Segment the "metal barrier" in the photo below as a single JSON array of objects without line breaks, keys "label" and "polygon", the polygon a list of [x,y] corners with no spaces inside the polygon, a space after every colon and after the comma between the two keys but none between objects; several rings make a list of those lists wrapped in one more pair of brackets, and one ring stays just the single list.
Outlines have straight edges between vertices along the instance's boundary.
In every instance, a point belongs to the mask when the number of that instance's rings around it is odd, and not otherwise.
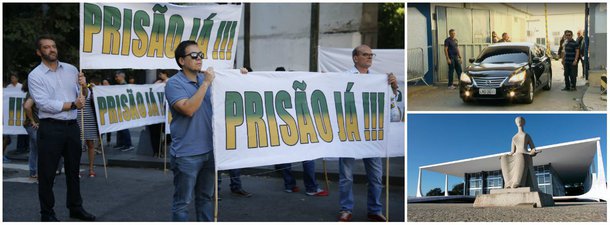
[{"label": "metal barrier", "polygon": [[408,61],[407,72],[407,83],[412,81],[416,81],[415,84],[421,80],[423,82],[428,86],[430,85],[425,81],[424,77],[425,73],[423,48],[412,48],[407,50],[407,56]]}]

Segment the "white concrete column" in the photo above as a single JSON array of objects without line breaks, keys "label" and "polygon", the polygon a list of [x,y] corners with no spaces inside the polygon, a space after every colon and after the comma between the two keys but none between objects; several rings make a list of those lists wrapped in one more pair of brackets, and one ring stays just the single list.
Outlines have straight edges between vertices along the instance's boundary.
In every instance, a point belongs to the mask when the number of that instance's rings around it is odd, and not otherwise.
[{"label": "white concrete column", "polygon": [[448,176],[449,175],[445,174],[445,196],[449,196],[448,191]]},{"label": "white concrete column", "polygon": [[607,190],[607,187],[605,174],[604,167],[603,158],[600,146],[600,140],[597,140],[597,168],[596,175],[597,179],[593,181],[592,187],[593,186],[597,186],[600,199],[607,200],[607,195],[605,194]]},{"label": "white concrete column", "polygon": [[421,168],[419,168],[418,181],[417,186],[416,197],[423,197],[421,193],[421,182],[422,172]]}]

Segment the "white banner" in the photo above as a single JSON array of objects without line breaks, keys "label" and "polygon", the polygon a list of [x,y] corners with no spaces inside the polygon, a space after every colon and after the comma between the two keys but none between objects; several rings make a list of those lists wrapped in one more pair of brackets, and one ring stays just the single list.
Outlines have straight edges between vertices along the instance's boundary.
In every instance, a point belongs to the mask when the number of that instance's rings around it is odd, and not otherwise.
[{"label": "white banner", "polygon": [[[377,73],[382,74],[393,73],[397,78],[399,86],[400,95],[398,99],[398,106],[402,113],[403,120],[406,113],[404,100],[406,96],[405,81],[405,53],[404,49],[373,49],[372,52],[376,55],[373,60],[373,64],[370,69],[370,73]],[[352,57],[353,48],[339,48],[319,47],[318,52],[318,71],[323,72],[343,72],[352,69],[354,65]]]},{"label": "white banner", "polygon": [[25,100],[26,93],[19,90],[13,89],[3,89],[3,132],[4,135],[9,135],[28,134],[23,126],[23,121],[27,118],[22,106]]},{"label": "white banner", "polygon": [[240,18],[242,9],[241,5],[233,5],[201,4],[182,6],[164,3],[80,3],[80,45],[81,69],[112,69],[121,68],[144,69],[179,69],[175,60],[174,52],[179,43],[185,40],[195,40],[204,54],[203,64],[218,69],[226,69],[233,68],[236,52]]},{"label": "white banner", "polygon": [[166,111],[163,106],[165,100],[164,91],[165,83],[158,84],[136,85],[124,85],[96,86],[93,88],[94,102],[99,131],[101,133],[106,133],[111,132],[158,123],[162,123],[166,120],[165,115]]},{"label": "white banner", "polygon": [[243,76],[235,71],[217,71],[212,90],[214,146],[216,165],[219,170],[268,165],[309,160],[326,157],[350,157],[357,158],[399,156],[404,155],[404,149],[389,151],[390,144],[388,140],[404,142],[404,137],[397,139],[389,137],[394,131],[390,125],[390,89],[387,83],[387,76],[380,74],[374,74],[363,76],[341,73],[277,72],[253,72]]},{"label": "white banner", "polygon": [[165,112],[167,116],[166,115],[165,122],[165,134],[171,134],[170,127],[172,116],[171,112],[169,108],[169,104],[167,104],[167,99],[164,99]]}]

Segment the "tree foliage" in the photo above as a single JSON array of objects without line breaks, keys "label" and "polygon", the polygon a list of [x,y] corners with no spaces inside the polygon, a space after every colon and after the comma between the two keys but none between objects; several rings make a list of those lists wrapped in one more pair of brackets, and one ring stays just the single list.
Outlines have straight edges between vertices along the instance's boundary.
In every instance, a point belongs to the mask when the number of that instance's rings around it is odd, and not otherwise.
[{"label": "tree foliage", "polygon": [[440,189],[442,188],[433,188],[435,189],[431,189],[428,193],[427,191],[426,196],[443,196],[444,194],[444,192]]},{"label": "tree foliage", "polygon": [[400,49],[405,47],[404,43],[405,7],[405,3],[383,3],[379,5],[378,22],[378,26],[379,30],[378,35],[378,48],[387,49]]},{"label": "tree foliage", "polygon": [[449,191],[449,195],[464,195],[464,183],[459,183],[461,184],[454,185],[452,189]]},{"label": "tree foliage", "polygon": [[55,38],[58,49],[59,61],[66,62],[78,66],[79,32],[79,4],[53,3],[54,4],[42,3],[3,3],[3,69],[5,72],[3,80],[8,81],[8,72],[15,72],[19,74],[21,80],[26,79],[25,75],[40,63],[40,59],[35,53],[35,41],[41,35],[50,35]]}]

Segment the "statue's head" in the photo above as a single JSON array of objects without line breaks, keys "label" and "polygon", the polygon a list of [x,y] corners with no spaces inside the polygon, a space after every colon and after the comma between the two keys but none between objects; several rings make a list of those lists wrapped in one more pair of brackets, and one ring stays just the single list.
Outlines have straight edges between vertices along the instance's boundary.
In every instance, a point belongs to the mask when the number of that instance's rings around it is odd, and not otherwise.
[{"label": "statue's head", "polygon": [[524,118],[519,116],[520,117],[516,117],[515,120],[515,124],[519,127],[524,127],[525,123],[525,119]]}]

